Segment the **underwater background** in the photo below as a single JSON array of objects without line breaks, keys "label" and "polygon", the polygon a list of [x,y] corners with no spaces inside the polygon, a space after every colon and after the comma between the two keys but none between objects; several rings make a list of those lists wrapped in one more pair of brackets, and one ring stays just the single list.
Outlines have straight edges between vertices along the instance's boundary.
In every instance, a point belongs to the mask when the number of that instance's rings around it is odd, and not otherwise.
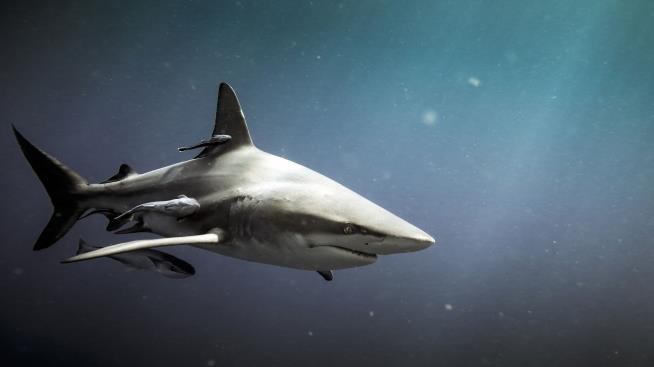
[{"label": "underwater background", "polygon": [[[0,365],[10,366],[654,366],[654,2],[605,0],[500,1],[240,1],[3,1],[1,6],[2,50],[0,61],[1,154]],[[98,246],[140,237],[106,234],[106,221],[98,215],[79,222],[64,239],[45,251],[32,252],[32,245],[52,213],[48,196],[17,147],[9,125],[14,123],[30,140],[94,183],[110,177],[123,162],[142,172],[191,158],[194,152],[178,153],[175,148],[206,137],[212,128],[219,82],[230,82],[238,94],[256,146],[309,167],[342,183],[430,233],[438,244],[421,252],[382,257],[374,265],[335,272],[335,281],[327,283],[315,273],[246,262],[182,246],[169,251],[195,265],[197,275],[183,280],[167,279],[153,272],[132,271],[108,259],[65,265],[58,262],[75,253],[79,237]]]}]

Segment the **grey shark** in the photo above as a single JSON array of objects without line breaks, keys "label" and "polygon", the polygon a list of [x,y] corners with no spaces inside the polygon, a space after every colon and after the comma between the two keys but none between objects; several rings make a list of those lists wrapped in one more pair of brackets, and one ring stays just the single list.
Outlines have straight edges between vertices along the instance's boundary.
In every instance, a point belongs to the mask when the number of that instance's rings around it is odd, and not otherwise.
[{"label": "grey shark", "polygon": [[219,144],[209,144],[193,159],[139,174],[127,168],[103,183],[89,183],[78,174],[32,144],[14,128],[15,135],[24,154],[49,194],[54,207],[54,214],[34,245],[35,250],[47,248],[59,240],[88,209],[103,213],[110,219],[144,203],[171,200],[181,195],[195,199],[200,206],[183,220],[164,213],[148,212],[134,231],[152,232],[164,238],[132,241],[109,246],[74,256],[63,261],[67,263],[162,246],[187,245],[243,260],[305,270],[317,271],[327,280],[331,280],[333,270],[369,265],[375,262],[378,256],[423,250],[436,242],[427,233],[338,183],[306,167],[260,150],[253,144],[241,107],[234,91],[228,84],[222,83],[219,88],[218,104],[214,128],[211,136],[228,135],[232,138]]}]

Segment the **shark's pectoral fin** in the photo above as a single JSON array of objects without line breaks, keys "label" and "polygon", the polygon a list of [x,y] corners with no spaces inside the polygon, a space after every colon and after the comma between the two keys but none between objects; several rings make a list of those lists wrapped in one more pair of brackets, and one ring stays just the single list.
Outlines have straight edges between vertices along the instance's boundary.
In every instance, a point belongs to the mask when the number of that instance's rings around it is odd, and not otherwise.
[{"label": "shark's pectoral fin", "polygon": [[141,240],[132,241],[104,247],[97,250],[88,252],[71,257],[62,261],[62,263],[70,263],[102,257],[138,250],[167,246],[183,245],[212,244],[218,244],[225,239],[221,231],[212,231],[214,232],[201,235],[164,238],[157,239]]},{"label": "shark's pectoral fin", "polygon": [[326,281],[332,281],[333,279],[333,273],[331,270],[325,271],[318,270],[317,273],[323,277]]}]

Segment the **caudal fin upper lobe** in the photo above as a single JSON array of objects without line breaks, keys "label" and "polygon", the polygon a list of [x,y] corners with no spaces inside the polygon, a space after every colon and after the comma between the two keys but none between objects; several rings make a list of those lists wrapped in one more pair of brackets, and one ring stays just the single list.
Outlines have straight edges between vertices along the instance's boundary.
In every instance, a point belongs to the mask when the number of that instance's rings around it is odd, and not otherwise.
[{"label": "caudal fin upper lobe", "polygon": [[48,248],[65,235],[87,208],[82,205],[81,199],[87,186],[87,181],[78,174],[28,141],[16,128],[12,126],[14,134],[25,157],[42,183],[50,197],[52,203],[54,207],[54,211],[48,223],[41,233],[32,249],[37,250]]}]

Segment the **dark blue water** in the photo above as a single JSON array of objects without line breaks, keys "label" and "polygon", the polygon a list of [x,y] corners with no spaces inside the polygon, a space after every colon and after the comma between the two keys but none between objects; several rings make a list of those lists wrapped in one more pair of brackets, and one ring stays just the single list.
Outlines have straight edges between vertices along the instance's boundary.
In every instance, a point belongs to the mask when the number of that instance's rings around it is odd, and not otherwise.
[{"label": "dark blue water", "polygon": [[[3,242],[0,256],[0,364],[10,366],[638,366],[654,366],[654,238],[654,3],[647,1],[413,1],[273,2],[235,1],[65,2],[3,2],[1,9],[0,105],[4,130],[0,135]],[[237,89],[256,146],[327,174],[427,231],[438,240],[438,245],[422,252],[384,257],[371,266],[336,272],[334,282],[326,283],[317,274],[240,261],[191,248],[169,250],[195,265],[197,276],[175,281],[154,273],[130,271],[109,259],[62,266],[58,261],[74,253],[79,236],[96,245],[126,240],[106,233],[102,217],[82,221],[53,248],[35,253],[30,248],[52,212],[48,197],[21,154],[8,128],[13,122],[35,143],[95,183],[108,178],[123,161],[142,172],[192,157],[174,149],[206,136],[212,127],[217,86],[223,80]]]}]

